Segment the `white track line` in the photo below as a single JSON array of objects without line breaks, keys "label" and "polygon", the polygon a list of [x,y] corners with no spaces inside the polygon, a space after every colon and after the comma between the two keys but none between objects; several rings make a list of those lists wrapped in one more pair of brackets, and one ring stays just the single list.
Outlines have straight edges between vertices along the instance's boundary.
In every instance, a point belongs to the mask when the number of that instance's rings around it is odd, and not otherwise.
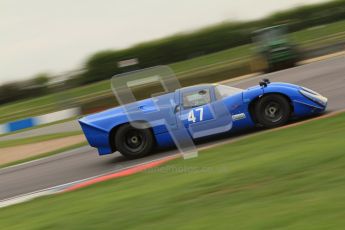
[{"label": "white track line", "polygon": [[170,158],[181,155],[178,153],[175,154],[147,161],[134,165],[129,166],[119,169],[111,171],[94,176],[63,184],[43,189],[31,192],[26,194],[18,195],[17,196],[0,200],[0,208],[6,207],[12,205],[21,203],[26,202],[38,197],[55,194],[60,192],[64,192],[67,188],[73,185],[81,183],[90,180],[110,174],[111,174],[123,171],[134,167],[139,166],[169,158]]}]

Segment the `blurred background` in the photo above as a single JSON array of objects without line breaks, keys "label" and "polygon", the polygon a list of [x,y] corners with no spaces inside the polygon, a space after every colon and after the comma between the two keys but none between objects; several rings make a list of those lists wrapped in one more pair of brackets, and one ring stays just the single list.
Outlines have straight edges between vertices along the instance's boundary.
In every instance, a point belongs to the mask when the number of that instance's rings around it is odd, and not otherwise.
[{"label": "blurred background", "polygon": [[[61,0],[57,1],[35,0],[0,0],[0,229],[113,229],[115,225],[119,229],[209,229],[213,228],[258,229],[343,229],[345,211],[344,158],[345,106],[345,0],[243,0],[239,1],[219,0],[126,0]],[[329,99],[327,114],[312,121],[296,123],[286,128],[253,135],[232,136],[199,145],[201,153],[199,157],[187,161],[177,160],[168,163],[166,170],[140,173],[73,192],[50,196],[7,208],[3,207],[45,195],[57,193],[84,182],[89,185],[89,178],[99,181],[100,176],[116,172],[174,155],[173,151],[156,153],[141,159],[127,161],[117,153],[99,157],[94,149],[88,146],[77,119],[83,115],[103,110],[118,104],[111,90],[111,79],[114,75],[165,64],[174,71],[182,86],[204,83],[219,83],[244,89],[256,85],[263,78],[296,84],[316,90]],[[134,94],[138,98],[150,97],[154,90],[163,91],[155,86],[138,87]]]},{"label": "blurred background", "polygon": [[[1,34],[0,105],[0,124],[73,108],[78,108],[78,114],[87,114],[113,106],[117,103],[110,90],[110,78],[117,74],[159,65],[169,65],[175,72],[183,86],[207,82],[216,82],[251,73],[270,72],[295,66],[304,60],[343,50],[345,34],[345,0],[326,1],[308,0],[310,1],[297,0],[263,1],[259,3],[249,0],[234,2],[219,0],[210,2],[190,1],[166,1],[146,0],[139,3],[119,1],[102,1],[102,5],[95,1],[78,2],[62,1],[55,3],[36,0],[27,2],[13,1],[1,1],[1,19],[0,30]],[[14,130],[25,128],[26,124],[17,126]],[[7,132],[6,128],[2,128],[2,133]],[[150,96],[142,92],[142,97]]]}]

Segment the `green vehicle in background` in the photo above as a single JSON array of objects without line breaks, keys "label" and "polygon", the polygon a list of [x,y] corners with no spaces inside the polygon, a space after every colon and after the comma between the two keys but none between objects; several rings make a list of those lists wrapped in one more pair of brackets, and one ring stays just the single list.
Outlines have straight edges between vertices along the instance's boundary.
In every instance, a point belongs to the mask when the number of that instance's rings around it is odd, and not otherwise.
[{"label": "green vehicle in background", "polygon": [[287,34],[287,27],[284,25],[276,25],[278,26],[267,27],[253,32],[253,41],[256,47],[256,51],[257,57],[254,64],[256,69],[262,70],[265,72],[270,72],[278,70],[287,68],[294,67],[298,61],[298,54],[296,46],[289,41]]}]

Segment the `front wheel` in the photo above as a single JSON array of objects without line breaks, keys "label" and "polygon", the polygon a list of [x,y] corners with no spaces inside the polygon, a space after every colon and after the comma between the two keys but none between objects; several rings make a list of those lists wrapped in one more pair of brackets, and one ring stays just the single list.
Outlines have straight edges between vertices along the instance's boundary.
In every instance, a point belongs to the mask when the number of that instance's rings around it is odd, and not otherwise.
[{"label": "front wheel", "polygon": [[149,154],[153,147],[154,143],[154,138],[152,133],[150,129],[146,128],[147,129],[139,129],[134,127],[129,124],[125,124],[118,129],[115,135],[115,141],[116,149],[124,156],[129,159],[134,159],[143,157]]},{"label": "front wheel", "polygon": [[266,128],[272,128],[280,126],[286,124],[290,117],[291,112],[291,108],[289,102],[284,96],[275,94],[271,94],[273,95],[269,95],[265,96],[256,103],[255,108],[255,112],[258,122]]}]

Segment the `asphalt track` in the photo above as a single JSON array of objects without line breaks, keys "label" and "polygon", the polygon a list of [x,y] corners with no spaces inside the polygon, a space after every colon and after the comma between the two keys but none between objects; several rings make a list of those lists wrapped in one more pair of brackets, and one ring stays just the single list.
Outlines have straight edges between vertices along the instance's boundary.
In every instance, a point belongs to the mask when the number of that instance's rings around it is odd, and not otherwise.
[{"label": "asphalt track", "polygon": [[[150,161],[174,154],[176,154],[176,151],[163,152],[149,156],[145,158],[131,161],[127,161],[117,153],[111,155],[100,157],[97,154],[96,150],[89,147],[83,147],[68,152],[39,160],[20,165],[7,168],[0,170],[0,200],[9,198],[47,188],[112,172],[131,166]],[[228,85],[243,88],[256,85],[261,78],[268,78],[272,81],[279,81],[297,84],[310,88],[321,93],[329,99],[328,111],[336,111],[345,108],[345,56],[338,57],[312,63],[286,70],[241,80],[229,82]],[[213,144],[218,141],[211,141],[200,146],[207,146]]]}]

